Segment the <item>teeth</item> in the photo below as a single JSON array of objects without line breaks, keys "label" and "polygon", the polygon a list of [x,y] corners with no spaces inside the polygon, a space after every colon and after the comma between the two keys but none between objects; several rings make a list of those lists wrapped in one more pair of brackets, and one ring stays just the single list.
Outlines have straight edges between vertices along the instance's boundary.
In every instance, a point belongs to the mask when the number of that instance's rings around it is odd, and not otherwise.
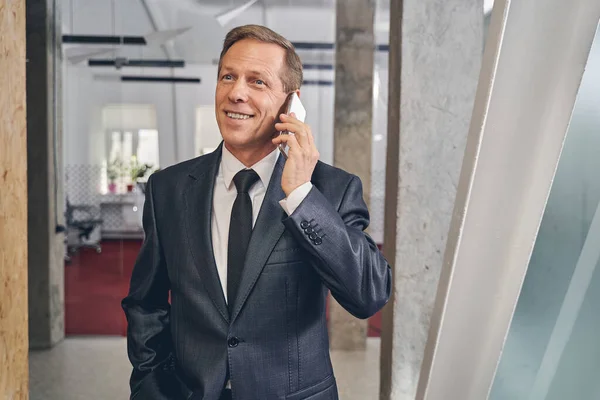
[{"label": "teeth", "polygon": [[247,119],[251,117],[248,115],[236,113],[227,112],[227,116],[234,119]]}]

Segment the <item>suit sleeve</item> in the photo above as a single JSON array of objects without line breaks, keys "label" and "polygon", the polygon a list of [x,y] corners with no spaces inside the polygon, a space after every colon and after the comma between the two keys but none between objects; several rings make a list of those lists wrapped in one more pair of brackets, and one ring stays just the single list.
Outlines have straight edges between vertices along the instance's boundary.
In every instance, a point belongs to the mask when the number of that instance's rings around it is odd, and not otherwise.
[{"label": "suit sleeve", "polygon": [[159,238],[153,195],[153,179],[152,175],[147,182],[143,215],[143,226],[145,234],[145,238],[133,269],[128,295],[122,301],[122,306],[128,322],[127,335],[128,356],[133,367],[130,383],[132,398],[140,392],[144,392],[146,387],[157,387],[158,374],[164,369],[164,365],[169,359],[172,351],[169,325],[170,309],[168,298],[170,286],[166,268],[164,256]]},{"label": "suit sleeve", "polygon": [[282,221],[286,227],[309,253],[314,267],[336,300],[349,312],[359,318],[368,318],[381,309],[388,302],[391,292],[391,271],[390,266],[368,234],[364,232],[369,223],[369,213],[363,198],[362,185],[358,177],[352,176],[347,186],[338,211],[315,186],[292,214]]}]

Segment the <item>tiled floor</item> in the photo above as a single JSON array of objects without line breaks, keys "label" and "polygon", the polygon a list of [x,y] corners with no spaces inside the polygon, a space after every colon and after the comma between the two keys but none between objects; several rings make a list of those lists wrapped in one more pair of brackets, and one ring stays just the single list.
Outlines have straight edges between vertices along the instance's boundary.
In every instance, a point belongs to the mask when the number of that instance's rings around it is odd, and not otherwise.
[{"label": "tiled floor", "polygon": [[[51,350],[30,352],[30,400],[124,400],[128,398],[128,380],[131,369],[126,353],[126,340],[121,337],[84,338],[80,337],[67,339]],[[379,352],[380,340],[376,338],[368,338],[367,351],[348,352],[332,351],[332,359],[339,388],[340,400],[369,400],[378,398],[379,374]]]}]

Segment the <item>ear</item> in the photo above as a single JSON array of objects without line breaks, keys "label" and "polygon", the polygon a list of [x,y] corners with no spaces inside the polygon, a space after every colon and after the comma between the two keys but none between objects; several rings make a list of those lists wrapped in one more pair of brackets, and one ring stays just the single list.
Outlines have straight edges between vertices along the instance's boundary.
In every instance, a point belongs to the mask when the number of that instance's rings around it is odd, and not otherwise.
[{"label": "ear", "polygon": [[295,92],[298,96],[299,98],[300,96],[300,89],[297,89]]}]

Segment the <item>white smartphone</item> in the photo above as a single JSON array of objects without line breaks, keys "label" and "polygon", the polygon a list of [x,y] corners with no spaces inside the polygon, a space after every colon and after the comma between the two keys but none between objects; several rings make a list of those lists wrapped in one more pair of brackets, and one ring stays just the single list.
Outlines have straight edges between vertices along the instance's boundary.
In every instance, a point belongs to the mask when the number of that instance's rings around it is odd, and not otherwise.
[{"label": "white smartphone", "polygon": [[[290,95],[285,113],[288,115],[295,112],[295,116],[299,121],[304,122],[306,115],[306,111],[300,100],[299,96],[295,92]],[[280,151],[286,159],[288,155],[289,147],[285,143],[279,145]],[[280,131],[280,134],[288,134],[291,132],[285,131]]]}]

